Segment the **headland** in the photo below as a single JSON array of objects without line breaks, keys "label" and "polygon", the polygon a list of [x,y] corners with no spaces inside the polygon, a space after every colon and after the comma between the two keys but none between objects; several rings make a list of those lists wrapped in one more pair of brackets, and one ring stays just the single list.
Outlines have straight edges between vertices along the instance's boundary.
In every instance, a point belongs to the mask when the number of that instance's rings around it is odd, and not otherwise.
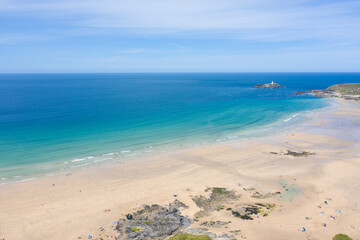
[{"label": "headland", "polygon": [[342,98],[346,100],[351,100],[360,101],[360,83],[347,83],[345,84],[337,84],[329,87],[325,89],[318,90],[314,90],[303,92],[297,92],[296,94],[300,95],[301,94],[309,94],[318,97],[333,97]]}]

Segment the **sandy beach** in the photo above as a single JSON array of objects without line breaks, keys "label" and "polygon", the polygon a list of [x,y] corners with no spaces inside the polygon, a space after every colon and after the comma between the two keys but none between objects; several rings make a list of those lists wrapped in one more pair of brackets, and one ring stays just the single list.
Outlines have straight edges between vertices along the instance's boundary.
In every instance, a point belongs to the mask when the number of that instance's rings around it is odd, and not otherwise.
[{"label": "sandy beach", "polygon": [[[199,227],[204,221],[232,221],[225,226],[213,228],[208,227],[209,231],[218,234],[238,231],[234,236],[238,239],[272,239],[276,240],[289,239],[331,239],[336,233],[344,233],[354,239],[360,239],[360,104],[350,101],[330,99],[332,107],[314,114],[311,120],[279,133],[266,137],[222,143],[190,149],[124,162],[115,163],[25,182],[9,184],[0,186],[0,239],[10,240],[69,239],[87,239],[89,234],[95,239],[114,239],[118,233],[113,230],[114,222],[137,210],[142,208],[142,204],[154,204],[165,205],[177,199],[190,207],[181,212],[193,219],[195,214],[200,210],[193,200],[193,196],[206,195],[205,189],[213,187],[222,187],[233,191],[240,197],[235,201],[223,204],[228,208],[243,204],[261,203],[275,205],[274,209],[266,216],[258,216],[251,220],[244,220],[233,216],[230,211],[222,210],[212,212],[192,223],[191,228]],[[299,156],[290,153],[304,153]],[[303,227],[306,231],[300,231]]]}]

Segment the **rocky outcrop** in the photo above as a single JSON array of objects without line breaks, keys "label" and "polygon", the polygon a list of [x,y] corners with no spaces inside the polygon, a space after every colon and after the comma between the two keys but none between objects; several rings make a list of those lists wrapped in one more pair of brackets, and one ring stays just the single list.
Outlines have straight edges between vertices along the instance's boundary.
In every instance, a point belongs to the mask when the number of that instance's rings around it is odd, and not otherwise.
[{"label": "rocky outcrop", "polygon": [[[88,239],[100,240],[104,239],[127,240],[181,240],[185,239],[200,240],[224,240],[245,239],[246,237],[238,227],[240,221],[246,221],[266,217],[275,209],[276,205],[272,203],[256,202],[247,199],[243,202],[240,194],[234,190],[228,190],[222,187],[212,187],[205,189],[202,195],[189,195],[194,202],[198,210],[192,219],[187,216],[182,215],[181,211],[190,208],[178,200],[163,206],[157,204],[149,205],[142,205],[143,207],[138,210],[128,214],[124,214],[124,218],[114,222],[116,224],[111,226],[112,230],[101,227],[98,236],[94,238],[90,234]],[[253,198],[259,198],[263,199],[274,196],[281,193],[279,192],[262,195],[257,191]],[[242,189],[250,194],[257,189],[251,187]],[[283,186],[285,191],[291,190],[286,184]],[[194,209],[186,211],[192,213]],[[219,220],[215,219],[219,216]]]},{"label": "rocky outcrop", "polygon": [[278,88],[283,88],[282,86],[276,83],[272,82],[272,83],[263,84],[262,86],[262,84],[258,84],[253,87],[255,88],[271,88],[269,89]]},{"label": "rocky outcrop", "polygon": [[213,228],[221,228],[221,227],[230,223],[232,222],[230,221],[226,222],[222,221],[207,221],[203,222],[199,225]]},{"label": "rocky outcrop", "polygon": [[167,207],[165,207],[155,204],[151,206],[145,205],[143,209],[136,212],[132,214],[127,214],[125,219],[120,219],[115,229],[121,234],[116,238],[117,240],[128,239],[150,240],[151,239],[164,239],[172,235],[189,226],[192,222],[190,218],[186,216],[181,215],[180,208],[186,208],[185,204],[181,203],[180,201],[176,200]]},{"label": "rocky outcrop", "polygon": [[189,228],[183,231],[185,233],[197,236],[205,235],[210,237],[211,239],[216,240],[232,240],[236,239],[236,237],[227,233],[223,233],[218,235],[214,233],[208,231],[208,229],[204,228]]},{"label": "rocky outcrop", "polygon": [[300,95],[307,94],[312,95],[316,97],[340,97],[341,95],[340,93],[336,93],[335,91],[327,89],[322,89],[324,90],[312,90],[303,92],[301,91],[295,92],[295,95]]},{"label": "rocky outcrop", "polygon": [[239,198],[240,197],[236,195],[234,191],[229,191],[224,188],[221,188],[216,187],[212,188],[209,188],[204,191],[211,194],[207,195],[209,196],[194,196],[192,199],[201,210],[194,215],[195,219],[194,218],[195,221],[199,220],[199,219],[209,215],[211,211],[219,211],[225,208],[224,203],[228,203]]},{"label": "rocky outcrop", "polygon": [[271,204],[256,203],[254,204],[245,204],[237,206],[237,208],[232,210],[231,211],[234,216],[240,218],[244,220],[254,220],[254,217],[258,217],[258,215],[261,215],[265,217],[269,215],[269,214],[275,207],[275,205]]},{"label": "rocky outcrop", "polygon": [[326,89],[318,90],[314,90],[302,92],[296,92],[295,95],[302,95],[306,94],[311,95],[317,97],[333,97],[342,98],[346,100],[351,100],[360,101],[360,84],[358,83],[353,83],[349,84],[340,84],[331,86]]},{"label": "rocky outcrop", "polygon": [[288,155],[296,157],[306,157],[310,155],[315,155],[315,153],[307,152],[306,151],[298,152],[288,150],[286,151],[288,152],[283,155]]}]

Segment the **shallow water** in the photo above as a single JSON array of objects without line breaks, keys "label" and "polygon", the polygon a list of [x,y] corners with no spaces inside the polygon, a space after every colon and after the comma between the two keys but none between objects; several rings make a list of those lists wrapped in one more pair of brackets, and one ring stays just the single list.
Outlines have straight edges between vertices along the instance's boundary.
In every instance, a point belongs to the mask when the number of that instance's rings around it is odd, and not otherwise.
[{"label": "shallow water", "polygon": [[280,180],[276,182],[282,186],[282,189],[281,194],[277,195],[276,196],[277,199],[281,201],[285,201],[290,202],[298,195],[302,193],[303,193],[302,189],[294,183],[283,180]]},{"label": "shallow water", "polygon": [[[0,182],[19,181],[39,175],[55,172],[59,170],[86,166],[91,163],[99,163],[130,158],[195,145],[263,135],[300,121],[305,112],[326,106],[326,101],[308,96],[295,97],[292,92],[326,87],[335,83],[359,81],[360,74],[245,74],[231,73],[167,74],[0,74]],[[255,89],[251,87],[258,83],[267,83],[273,81],[288,87],[281,89]]]}]

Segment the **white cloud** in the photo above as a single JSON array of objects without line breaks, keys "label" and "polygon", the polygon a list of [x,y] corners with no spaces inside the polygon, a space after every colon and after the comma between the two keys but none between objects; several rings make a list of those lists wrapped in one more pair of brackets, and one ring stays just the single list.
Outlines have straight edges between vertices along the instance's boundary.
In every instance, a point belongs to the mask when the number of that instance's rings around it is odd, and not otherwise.
[{"label": "white cloud", "polygon": [[311,39],[329,41],[333,39],[340,40],[345,39],[349,40],[353,36],[359,37],[360,33],[360,15],[355,11],[360,10],[360,1],[343,1],[319,4],[318,1],[292,0],[211,0],[104,0],[65,0],[61,1],[49,0],[1,0],[0,5],[0,12],[29,14],[33,16],[44,18],[55,18],[72,26],[99,28],[116,28],[129,30],[133,33],[160,34],[181,34],[185,36],[198,37],[207,36],[211,37],[266,41],[282,41]]},{"label": "white cloud", "polygon": [[49,37],[36,35],[27,34],[9,33],[1,33],[0,36],[0,45],[9,45],[20,42],[30,42],[41,41],[49,39]]}]

